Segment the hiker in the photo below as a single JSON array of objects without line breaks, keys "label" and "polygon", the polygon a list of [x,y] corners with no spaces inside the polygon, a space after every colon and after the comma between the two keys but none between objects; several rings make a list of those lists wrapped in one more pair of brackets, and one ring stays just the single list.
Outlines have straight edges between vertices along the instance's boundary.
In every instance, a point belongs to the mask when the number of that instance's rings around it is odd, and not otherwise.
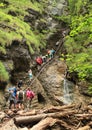
[{"label": "hiker", "polygon": [[17,90],[16,86],[14,86],[13,91],[14,96],[16,97],[17,95]]},{"label": "hiker", "polygon": [[33,76],[31,68],[28,72],[30,81],[31,81],[33,77]]},{"label": "hiker", "polygon": [[20,87],[17,93],[17,104],[19,109],[24,109],[24,91],[20,88],[22,87]]},{"label": "hiker", "polygon": [[62,31],[62,36],[65,37],[66,35],[66,31],[64,31],[66,30]]},{"label": "hiker", "polygon": [[33,91],[31,90],[30,90],[29,86],[26,92],[27,105],[27,109],[29,109],[31,105],[31,102],[35,95]]},{"label": "hiker", "polygon": [[13,105],[13,108],[15,108],[16,100],[16,96],[15,98],[14,93],[12,89],[10,90],[9,91],[9,110],[10,108],[11,110]]},{"label": "hiker", "polygon": [[9,88],[8,91],[10,92],[12,89],[13,93],[13,94],[16,98],[17,93],[17,89],[15,85],[14,87]]},{"label": "hiker", "polygon": [[39,65],[40,65],[44,62],[42,62],[42,58],[41,57],[37,57],[36,59],[36,63]]},{"label": "hiker", "polygon": [[55,50],[53,49],[49,50],[48,51],[49,60],[52,59],[55,53]]},{"label": "hiker", "polygon": [[22,79],[21,81],[20,79],[17,85],[19,89],[21,86],[22,88],[23,83]]},{"label": "hiker", "polygon": [[42,62],[45,63],[46,63],[47,59],[46,55],[45,55],[43,56],[42,57]]},{"label": "hiker", "polygon": [[55,51],[52,47],[51,52],[54,57]]},{"label": "hiker", "polygon": [[37,66],[38,71],[39,70],[43,62],[41,57],[37,57],[36,60]]}]

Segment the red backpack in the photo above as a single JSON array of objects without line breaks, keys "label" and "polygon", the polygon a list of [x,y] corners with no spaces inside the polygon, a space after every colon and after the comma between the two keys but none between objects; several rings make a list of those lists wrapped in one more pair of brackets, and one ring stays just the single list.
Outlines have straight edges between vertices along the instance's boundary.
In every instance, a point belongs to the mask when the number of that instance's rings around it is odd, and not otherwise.
[{"label": "red backpack", "polygon": [[36,62],[40,64],[41,66],[42,62],[42,58],[40,57],[39,56],[36,60]]},{"label": "red backpack", "polygon": [[35,95],[33,91],[29,90],[27,90],[26,95],[26,97],[30,99],[31,97],[31,99],[34,98]]},{"label": "red backpack", "polygon": [[30,98],[34,98],[35,95],[33,91],[30,91]]}]

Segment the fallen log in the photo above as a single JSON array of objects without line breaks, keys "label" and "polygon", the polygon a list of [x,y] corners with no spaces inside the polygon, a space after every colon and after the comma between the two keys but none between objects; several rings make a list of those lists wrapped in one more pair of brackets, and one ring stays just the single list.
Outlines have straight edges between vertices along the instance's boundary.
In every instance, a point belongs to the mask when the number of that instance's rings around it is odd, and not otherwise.
[{"label": "fallen log", "polygon": [[87,105],[84,109],[84,111],[91,113],[92,113],[92,107],[88,106]]},{"label": "fallen log", "polygon": [[90,130],[90,126],[85,126],[78,129],[79,130]]},{"label": "fallen log", "polygon": [[63,100],[60,99],[62,98],[54,95],[53,98],[54,96],[54,100],[56,100],[60,105],[64,105]]},{"label": "fallen log", "polygon": [[69,125],[65,122],[61,120],[50,118],[52,117],[48,117],[42,120],[31,128],[30,130],[38,130],[36,129],[41,130],[46,130],[46,127],[47,129],[50,125],[50,127],[57,123],[58,124],[66,128],[67,129],[69,129],[74,130],[75,128],[76,127],[72,126]]},{"label": "fallen log", "polygon": [[30,130],[45,130],[45,128],[46,128],[53,125],[57,122],[57,119],[54,119],[50,117],[48,117],[44,119],[32,127]]},{"label": "fallen log", "polygon": [[0,112],[0,122],[6,117],[7,117],[6,113],[2,112]]},{"label": "fallen log", "polygon": [[92,121],[87,124],[92,127]]},{"label": "fallen log", "polygon": [[27,112],[23,110],[22,111],[18,111],[17,114],[17,115],[24,116],[35,115],[36,113],[35,109]]},{"label": "fallen log", "polygon": [[79,118],[84,118],[82,119],[86,118],[90,117],[88,118],[92,117],[92,114],[88,113],[89,114],[76,114],[75,116]]},{"label": "fallen log", "polygon": [[57,118],[66,117],[64,116],[68,117],[68,116],[76,113],[76,111],[75,110],[71,110],[73,111],[63,112],[50,113],[44,114],[46,113],[35,115],[29,116],[15,117],[14,119],[14,123],[18,125],[21,124],[26,124],[40,121],[40,120],[45,118],[48,117],[52,117]]},{"label": "fallen log", "polygon": [[45,110],[42,111],[45,113],[49,112],[50,114],[50,112],[61,111],[62,109],[62,111],[66,109],[68,109],[68,110],[75,107],[75,104],[70,105],[58,106],[57,107],[53,106]]},{"label": "fallen log", "polygon": [[62,120],[58,120],[58,122],[56,122],[67,129],[74,130],[75,128],[75,126],[73,125],[68,124],[64,121]]}]

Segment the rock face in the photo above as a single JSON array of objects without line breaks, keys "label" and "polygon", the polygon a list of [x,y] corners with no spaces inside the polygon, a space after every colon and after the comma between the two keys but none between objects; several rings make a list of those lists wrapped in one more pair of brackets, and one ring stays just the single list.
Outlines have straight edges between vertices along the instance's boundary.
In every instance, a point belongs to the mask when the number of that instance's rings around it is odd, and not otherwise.
[{"label": "rock face", "polygon": [[86,97],[81,94],[78,87],[74,84],[71,82],[67,80],[66,81],[66,89],[64,85],[65,79],[65,72],[67,68],[66,64],[62,61],[60,61],[57,59],[55,59],[55,61],[45,68],[43,72],[41,73],[39,78],[40,82],[42,85],[46,94],[49,99],[51,104],[54,105],[59,105],[59,103],[56,99],[55,101],[55,96],[58,97],[59,100],[64,104],[77,103],[75,104],[82,103],[82,105],[84,105],[91,102],[91,98],[86,96]]},{"label": "rock face", "polygon": [[60,96],[61,98],[62,94],[62,88],[64,77],[65,72],[66,68],[65,64],[63,62],[59,61],[56,59],[56,61],[51,64],[51,65],[44,69],[44,72],[40,75],[39,80],[41,81],[41,85],[42,84],[45,91],[51,101],[53,105],[58,105],[58,102],[55,101],[54,96]]},{"label": "rock face", "polygon": [[32,85],[29,85],[32,91],[33,90],[35,94],[34,100],[33,98],[32,102],[32,107],[37,108],[44,107],[46,104],[46,106],[51,104],[51,102],[48,97],[40,81],[34,77],[35,79],[35,80]]}]

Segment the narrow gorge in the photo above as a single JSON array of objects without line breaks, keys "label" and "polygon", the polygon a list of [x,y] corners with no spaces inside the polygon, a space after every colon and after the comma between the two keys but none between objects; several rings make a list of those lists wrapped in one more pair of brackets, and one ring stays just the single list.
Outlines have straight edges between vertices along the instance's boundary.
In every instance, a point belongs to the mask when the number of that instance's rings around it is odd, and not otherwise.
[{"label": "narrow gorge", "polygon": [[[92,29],[92,20],[91,16],[92,8],[91,10],[92,2],[89,0],[81,1],[79,0],[74,2],[74,0],[35,0],[23,0],[19,1],[13,0],[1,0],[0,3],[0,67],[0,114],[1,112],[0,121],[0,130],[38,130],[36,129],[43,130],[92,130],[92,121],[91,117],[92,113],[92,60],[91,56],[92,52]],[[8,103],[9,94],[8,89],[12,87],[17,86],[18,80],[22,80],[23,83],[22,88],[25,93],[28,86],[35,94],[35,96],[31,103],[31,107],[29,111],[25,108],[25,110],[9,110],[9,101]],[[54,57],[41,65],[40,69],[38,70],[36,62],[36,58],[39,56],[41,57],[47,55],[47,51],[52,49],[56,50],[55,51]],[[28,72],[31,68],[33,75],[32,81],[29,81]],[[24,104],[26,104],[26,100],[25,98]]]}]

